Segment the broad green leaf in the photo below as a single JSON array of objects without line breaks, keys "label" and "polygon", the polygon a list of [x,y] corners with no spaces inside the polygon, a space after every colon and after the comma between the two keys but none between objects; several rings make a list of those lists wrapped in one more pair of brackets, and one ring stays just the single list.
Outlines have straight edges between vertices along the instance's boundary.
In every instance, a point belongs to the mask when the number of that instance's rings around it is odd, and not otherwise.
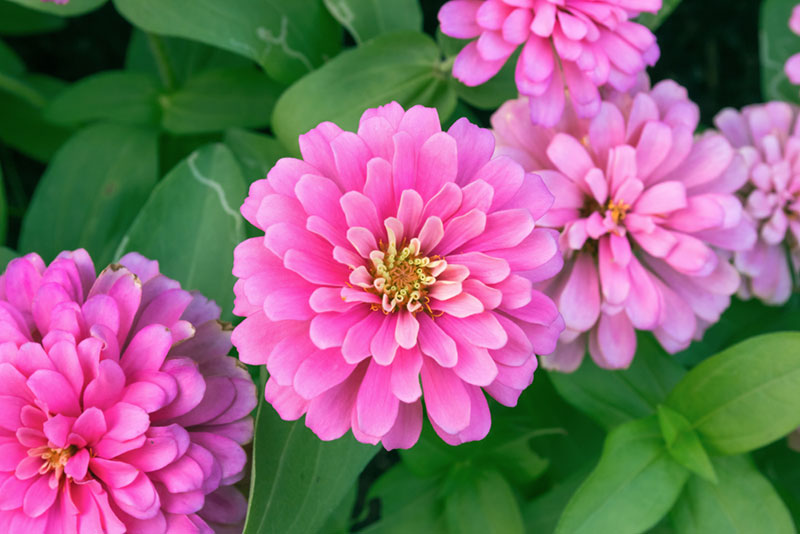
[{"label": "broad green leaf", "polygon": [[753,456],[760,470],[771,482],[792,514],[795,524],[800,524],[800,452],[787,447],[787,440],[779,440],[769,446],[753,452]]},{"label": "broad green leaf", "polygon": [[11,249],[4,246],[0,246],[0,273],[4,272],[7,265],[11,260],[19,256],[15,251]]},{"label": "broad green leaf", "polygon": [[160,168],[163,174],[175,167],[185,159],[192,153],[206,145],[214,143],[218,143],[222,141],[222,136],[218,132],[213,134],[173,135],[165,133],[161,136],[160,155]]},{"label": "broad green leaf", "polygon": [[136,251],[159,262],[162,273],[179,281],[185,289],[198,290],[222,307],[223,318],[230,316],[233,300],[232,290],[234,281],[232,274],[233,248],[244,239],[244,221],[237,209],[245,194],[245,185],[233,154],[221,143],[199,149],[170,171],[154,190],[123,238],[115,254],[116,258],[129,251]]},{"label": "broad green leaf", "polygon": [[521,513],[515,496],[507,481],[495,470],[462,469],[454,475],[455,479],[451,480],[453,490],[445,497],[445,514],[450,533],[469,534],[520,534],[524,532]]},{"label": "broad green leaf", "polygon": [[115,259],[113,253],[123,235],[144,203],[157,180],[157,134],[153,130],[118,124],[98,124],[79,131],[58,150],[38,185],[22,223],[19,245],[21,252],[36,251],[48,262],[63,250],[86,248],[100,268]]},{"label": "broad green leaf", "polygon": [[674,459],[688,469],[712,482],[717,481],[711,462],[698,437],[691,425],[685,417],[664,405],[659,405],[657,413],[660,427],[668,450]]},{"label": "broad green leaf", "polygon": [[1,75],[16,77],[22,75],[25,70],[25,65],[12,49],[1,40],[0,41],[0,77]]},{"label": "broad green leaf", "polygon": [[719,478],[718,484],[712,483],[697,477],[691,478],[671,513],[671,517],[678,533],[685,534],[728,533],[739,533],[744,534],[760,532],[774,534],[790,534],[796,532],[792,519],[786,507],[770,483],[753,465],[749,458],[742,456],[733,457],[717,457],[713,459],[714,468]]},{"label": "broad green leaf", "polygon": [[440,500],[440,482],[438,478],[423,478],[415,475],[401,462],[382,475],[369,490],[368,499],[380,499],[380,520],[357,532],[361,534],[398,534],[434,532],[446,532],[443,515],[443,509]]},{"label": "broad green leaf", "polygon": [[655,413],[656,406],[665,400],[669,393],[685,372],[679,364],[659,346],[650,334],[640,334],[638,338],[637,352],[631,365],[627,370],[611,371],[599,368],[587,355],[579,370],[569,374],[549,372],[550,379],[563,398],[609,430],[624,422]]},{"label": "broad green leaf", "polygon": [[258,179],[265,178],[267,173],[279,159],[288,155],[288,151],[273,137],[237,128],[226,130],[224,140],[237,157],[242,167],[245,179],[249,184]]},{"label": "broad green leaf", "polygon": [[572,474],[569,478],[563,480],[556,484],[545,493],[526,503],[522,509],[524,524],[527,532],[534,534],[554,532],[560,517],[570,499],[589,473],[589,469],[581,469]]},{"label": "broad green leaf", "polygon": [[29,8],[60,16],[75,16],[85,14],[98,8],[108,0],[69,0],[69,2],[64,4],[57,4],[53,2],[45,2],[41,0],[8,0]]},{"label": "broad green leaf", "polygon": [[287,534],[316,532],[324,523],[333,510],[351,490],[364,467],[377,452],[377,447],[359,443],[350,435],[331,442],[322,441],[299,421],[291,422],[283,421],[271,406],[262,399],[259,406],[256,421],[252,480],[248,514],[243,534]]},{"label": "broad green leaf", "polygon": [[42,107],[48,99],[63,88],[64,84],[58,80],[40,75],[25,75],[20,79],[31,92],[26,98],[0,89],[0,140],[30,157],[43,162],[48,161],[56,150],[71,134],[71,130],[48,122],[42,117]]},{"label": "broad green leaf", "polygon": [[180,134],[210,132],[222,130],[231,127],[263,127],[268,125],[273,108],[278,97],[283,90],[283,86],[273,81],[262,72],[253,68],[244,67],[203,71],[189,78],[185,84],[175,92],[161,97],[160,102],[163,109],[163,128],[172,133]]},{"label": "broad green leaf", "polygon": [[749,451],[765,445],[788,433],[800,424],[800,333],[783,332],[754,337],[731,347],[704,361],[687,374],[670,394],[666,404],[686,417],[691,423],[708,449],[723,454],[736,454]]},{"label": "broad green leaf", "polygon": [[655,31],[674,10],[681,2],[681,0],[663,0],[661,9],[656,14],[648,13],[642,13],[637,19],[637,21],[650,29],[650,30]]},{"label": "broad green leaf", "polygon": [[351,516],[355,505],[358,494],[358,485],[355,483],[348,493],[347,493],[339,504],[335,506],[332,512],[328,517],[323,525],[317,530],[318,534],[348,534],[350,531],[350,526],[352,522]]},{"label": "broad green leaf", "polygon": [[125,70],[146,73],[159,78],[166,89],[174,90],[184,84],[189,77],[204,70],[223,68],[253,66],[252,61],[240,55],[198,42],[179,38],[158,36],[134,29],[126,51]]},{"label": "broad green leaf", "polygon": [[800,88],[790,83],[784,71],[784,65],[788,58],[794,54],[800,52],[800,36],[795,35],[788,27],[788,23],[793,7],[798,3],[793,0],[764,0],[761,4],[759,27],[759,47],[761,74],[761,86],[763,98],[767,100],[785,100],[797,103]]},{"label": "broad green leaf", "polygon": [[65,21],[61,18],[48,14],[35,11],[9,1],[0,0],[0,35],[28,35],[48,32],[57,30],[61,28],[65,25]]},{"label": "broad green leaf", "polygon": [[45,117],[52,122],[69,125],[99,120],[146,125],[158,124],[160,115],[158,102],[159,86],[155,78],[147,74],[122,71],[104,71],[81,80],[69,86],[54,98],[45,109]]},{"label": "broad green leaf", "polygon": [[325,5],[336,20],[347,29],[357,43],[362,43],[382,34],[400,30],[422,31],[422,13],[418,0],[324,0]]},{"label": "broad green leaf", "polygon": [[665,447],[656,416],[645,419],[632,421],[619,426],[608,435],[600,461],[597,466],[569,501],[556,530],[556,534],[632,534],[643,532],[657,523],[670,509],[678,497],[690,473],[685,468],[673,460]]},{"label": "broad green leaf", "polygon": [[398,32],[378,37],[359,47],[342,53],[319,69],[303,78],[286,90],[276,104],[271,127],[282,144],[294,152],[298,150],[298,136],[310,130],[323,121],[331,121],[348,130],[356,129],[359,118],[366,109],[397,101],[407,109],[416,103],[438,108],[440,119],[445,120],[454,109],[456,98],[439,68],[439,51],[434,41],[424,34],[411,32]]},{"label": "broad green leaf", "polygon": [[[497,74],[483,84],[472,87],[466,85],[455,78],[451,77],[451,83],[460,98],[479,109],[494,110],[507,100],[515,99],[519,96],[514,74],[519,54],[517,50],[507,61]],[[461,50],[470,40],[455,39],[444,34],[438,29],[437,39],[444,53],[452,62]]]},{"label": "broad green leaf", "polygon": [[220,2],[216,0],[113,0],[117,10],[134,25],[148,32],[196,40],[246,56],[259,63],[271,77],[284,83],[290,83],[311,71],[339,51],[341,44],[341,29],[323,6],[322,0],[238,0],[234,2]]}]

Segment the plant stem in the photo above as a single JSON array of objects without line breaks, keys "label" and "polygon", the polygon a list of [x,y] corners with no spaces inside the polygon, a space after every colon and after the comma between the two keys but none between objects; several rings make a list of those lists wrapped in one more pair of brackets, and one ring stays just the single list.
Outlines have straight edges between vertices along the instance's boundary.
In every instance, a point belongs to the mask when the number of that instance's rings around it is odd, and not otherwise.
[{"label": "plant stem", "polygon": [[148,44],[151,52],[155,60],[161,81],[168,91],[176,90],[177,84],[176,77],[168,58],[164,42],[160,36],[150,33],[146,33]]}]

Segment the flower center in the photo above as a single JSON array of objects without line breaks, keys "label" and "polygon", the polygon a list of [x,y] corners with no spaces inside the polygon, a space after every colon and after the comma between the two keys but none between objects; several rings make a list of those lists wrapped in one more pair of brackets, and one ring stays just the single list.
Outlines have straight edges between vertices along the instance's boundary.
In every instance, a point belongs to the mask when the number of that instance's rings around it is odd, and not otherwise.
[{"label": "flower center", "polygon": [[390,234],[388,244],[370,253],[372,267],[369,271],[373,278],[372,286],[367,290],[382,297],[382,308],[387,314],[405,308],[410,312],[416,312],[425,307],[427,310],[429,288],[435,283],[437,275],[441,273],[446,265],[445,261],[436,257],[432,259],[420,253],[420,239],[414,238],[398,250],[395,242],[394,235]]},{"label": "flower center", "polygon": [[607,212],[610,216],[614,224],[618,224],[625,219],[627,212],[631,206],[623,201],[620,200],[616,202],[610,201],[607,207]]},{"label": "flower center", "polygon": [[44,460],[39,470],[39,474],[44,475],[53,470],[55,480],[59,480],[68,461],[78,450],[76,446],[72,445],[66,448],[52,448],[44,446],[31,449],[28,454],[33,457],[38,456]]}]

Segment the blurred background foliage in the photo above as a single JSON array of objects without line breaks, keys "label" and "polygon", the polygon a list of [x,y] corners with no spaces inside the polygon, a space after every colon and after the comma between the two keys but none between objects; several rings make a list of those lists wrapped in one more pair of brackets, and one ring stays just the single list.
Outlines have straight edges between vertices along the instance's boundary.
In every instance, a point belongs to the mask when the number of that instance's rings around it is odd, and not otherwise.
[{"label": "blurred background foliage", "polygon": [[[462,116],[486,127],[493,109],[516,94],[510,65],[484,86],[470,89],[451,79],[448,60],[465,44],[438,33],[436,14],[445,0],[241,0],[230,4],[211,0],[70,0],[68,17],[53,15],[63,8],[35,0],[0,0],[0,240],[3,266],[14,254],[38,251],[48,262],[62,249],[87,247],[100,266],[133,249],[160,260],[163,272],[217,300],[232,321],[232,247],[254,232],[237,213],[250,183],[263,177],[278,158],[297,154],[297,136],[326,119],[351,129],[364,109],[394,100],[437,107],[445,125]],[[556,532],[793,532],[800,513],[800,457],[777,439],[800,406],[784,402],[785,418],[763,429],[748,447],[705,454],[708,443],[727,445],[714,428],[694,428],[677,390],[688,390],[697,365],[741,340],[766,332],[800,329],[800,299],[796,296],[781,309],[738,300],[704,338],[676,357],[667,355],[649,334],[641,335],[635,362],[628,371],[602,372],[589,360],[572,376],[540,371],[515,410],[492,403],[493,427],[487,439],[455,448],[443,444],[428,425],[413,450],[389,452],[357,443],[350,437],[323,444],[299,422],[283,422],[263,400],[258,410],[248,532],[480,533]],[[664,0],[667,17],[642,19],[656,29],[662,58],[650,72],[653,82],[672,77],[699,103],[704,128],[719,110],[779,97],[797,101],[797,91],[782,78],[782,60],[800,49],[800,41],[785,28],[792,1]],[[789,368],[784,390],[800,388]],[[739,358],[748,347],[715,358]],[[796,338],[778,338],[780,348],[796,343]],[[740,386],[735,376],[723,385],[733,391]],[[624,474],[623,479],[599,476],[605,471]]]}]

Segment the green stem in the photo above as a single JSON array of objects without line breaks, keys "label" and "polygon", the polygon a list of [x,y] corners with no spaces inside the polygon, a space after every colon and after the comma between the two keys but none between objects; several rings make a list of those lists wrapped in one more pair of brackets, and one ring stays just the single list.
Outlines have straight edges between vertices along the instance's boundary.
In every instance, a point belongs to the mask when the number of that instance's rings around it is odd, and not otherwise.
[{"label": "green stem", "polygon": [[146,33],[147,39],[150,50],[155,60],[161,81],[168,91],[174,90],[177,86],[177,82],[176,77],[168,58],[164,42],[161,37],[151,33]]},{"label": "green stem", "polygon": [[447,57],[438,64],[438,70],[443,73],[449,75],[451,71],[456,58],[454,54],[453,56]]}]

